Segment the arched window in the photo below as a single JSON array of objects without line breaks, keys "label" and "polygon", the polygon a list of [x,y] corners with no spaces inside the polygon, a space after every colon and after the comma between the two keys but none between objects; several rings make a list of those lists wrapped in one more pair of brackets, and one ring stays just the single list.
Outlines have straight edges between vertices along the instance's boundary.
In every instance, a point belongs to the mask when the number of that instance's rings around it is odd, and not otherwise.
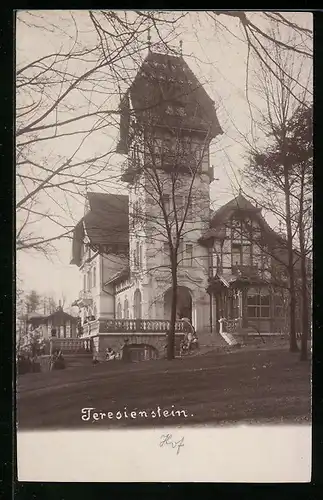
[{"label": "arched window", "polygon": [[139,319],[142,317],[141,298],[141,293],[139,289],[136,289],[134,293],[134,317],[135,319]]},{"label": "arched window", "polygon": [[129,318],[129,305],[127,297],[124,302],[124,318],[127,319]]},{"label": "arched window", "polygon": [[121,319],[122,317],[122,309],[120,301],[119,300],[117,307],[117,319]]}]

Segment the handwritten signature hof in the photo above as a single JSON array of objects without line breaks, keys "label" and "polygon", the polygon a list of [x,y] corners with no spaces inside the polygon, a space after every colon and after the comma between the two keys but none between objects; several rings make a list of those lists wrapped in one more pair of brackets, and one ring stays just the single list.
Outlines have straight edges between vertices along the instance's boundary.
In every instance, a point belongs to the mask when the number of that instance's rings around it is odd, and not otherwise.
[{"label": "handwritten signature hof", "polygon": [[180,451],[181,448],[184,447],[184,437],[177,441],[174,441],[172,437],[172,434],[161,435],[159,446],[162,447],[167,446],[167,445],[173,448],[173,449],[177,449],[176,454],[178,455]]}]

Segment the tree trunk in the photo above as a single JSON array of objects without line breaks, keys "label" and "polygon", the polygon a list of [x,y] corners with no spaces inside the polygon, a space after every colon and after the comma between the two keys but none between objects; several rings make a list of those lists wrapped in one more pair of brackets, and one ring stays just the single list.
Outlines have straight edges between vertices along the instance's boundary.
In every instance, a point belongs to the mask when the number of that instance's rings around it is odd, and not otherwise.
[{"label": "tree trunk", "polygon": [[176,321],[177,299],[177,256],[172,256],[172,264],[171,262],[172,270],[172,293],[171,312],[170,325],[167,338],[167,360],[173,360],[175,356],[175,325]]},{"label": "tree trunk", "polygon": [[300,198],[299,223],[299,237],[301,257],[301,286],[302,308],[302,328],[301,347],[301,351],[300,360],[302,361],[307,359],[308,349],[308,341],[309,319],[309,310],[307,282],[306,255],[303,220],[304,203],[304,170],[302,174]]},{"label": "tree trunk", "polygon": [[308,297],[307,281],[306,264],[306,258],[304,254],[301,257],[301,273],[302,305],[302,326],[301,349],[301,355],[300,360],[307,360],[308,348],[308,341],[309,319],[309,313],[308,306],[309,308]]},{"label": "tree trunk", "polygon": [[293,244],[292,227],[291,218],[290,195],[290,190],[288,174],[288,166],[284,166],[284,173],[285,195],[286,219],[287,242],[288,254],[288,266],[289,282],[290,304],[290,352],[296,352],[299,350],[298,348],[296,336],[296,294],[295,283],[294,260]]}]

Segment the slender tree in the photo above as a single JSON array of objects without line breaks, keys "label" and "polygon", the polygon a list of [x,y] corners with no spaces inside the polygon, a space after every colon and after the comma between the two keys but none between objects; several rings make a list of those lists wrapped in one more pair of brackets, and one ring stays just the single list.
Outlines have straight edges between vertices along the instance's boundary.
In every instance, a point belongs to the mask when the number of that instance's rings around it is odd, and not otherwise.
[{"label": "slender tree", "polygon": [[[302,109],[309,113],[310,108],[303,93],[297,102],[293,101],[290,94],[286,90],[286,81],[285,72],[281,72],[281,84],[274,83],[263,66],[261,87],[265,96],[267,110],[263,117],[263,129],[270,141],[269,146],[253,147],[250,152],[251,161],[246,174],[250,182],[257,182],[263,186],[267,202],[277,196],[277,191],[283,195],[284,203],[284,208],[281,212],[286,226],[286,244],[288,255],[287,269],[288,269],[290,301],[290,351],[297,351],[298,347],[296,339],[296,304],[297,286],[295,272],[295,267],[298,259],[295,254],[296,242],[295,238],[298,232],[301,242],[301,257],[304,253],[303,249],[304,231],[304,176],[300,170],[302,156],[297,157],[296,152],[300,153],[300,145],[293,129],[293,121],[299,112],[299,100],[303,99]],[[269,201],[270,208],[277,212],[277,205]],[[292,63],[285,60],[285,67]],[[305,305],[304,315],[309,310]],[[297,208],[297,200],[302,200]],[[293,86],[291,79],[288,84]],[[306,281],[305,274],[303,280]]]}]

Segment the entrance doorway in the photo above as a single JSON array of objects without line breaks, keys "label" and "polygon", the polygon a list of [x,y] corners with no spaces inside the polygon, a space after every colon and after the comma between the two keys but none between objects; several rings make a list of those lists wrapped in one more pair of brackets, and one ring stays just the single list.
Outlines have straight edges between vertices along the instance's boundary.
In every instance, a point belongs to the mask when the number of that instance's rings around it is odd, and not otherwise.
[{"label": "entrance doorway", "polygon": [[[186,287],[180,285],[177,289],[177,301],[176,314],[178,318],[187,317],[192,323],[192,299],[190,290]],[[164,295],[164,319],[170,320],[171,313],[172,293],[172,289],[168,289]]]}]

